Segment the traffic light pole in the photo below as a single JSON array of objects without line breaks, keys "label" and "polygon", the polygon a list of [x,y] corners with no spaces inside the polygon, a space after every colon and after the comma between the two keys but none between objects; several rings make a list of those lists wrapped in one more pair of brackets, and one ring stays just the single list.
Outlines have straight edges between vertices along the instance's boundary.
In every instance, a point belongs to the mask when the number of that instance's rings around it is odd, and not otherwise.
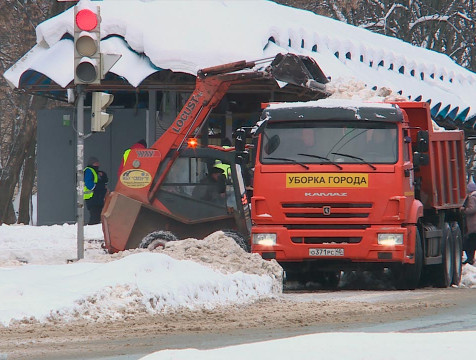
[{"label": "traffic light pole", "polygon": [[84,108],[84,100],[85,96],[83,88],[83,85],[76,85],[77,100],[76,104],[77,116],[77,170],[76,174],[77,194],[77,258],[79,260],[84,258],[84,180]]}]

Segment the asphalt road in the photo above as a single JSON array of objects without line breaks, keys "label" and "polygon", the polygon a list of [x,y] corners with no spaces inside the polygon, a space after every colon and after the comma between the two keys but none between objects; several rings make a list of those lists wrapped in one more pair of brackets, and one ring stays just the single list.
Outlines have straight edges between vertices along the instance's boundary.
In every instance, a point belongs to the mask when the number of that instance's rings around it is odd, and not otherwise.
[{"label": "asphalt road", "polygon": [[66,360],[70,359],[95,360],[134,360],[152,352],[167,349],[197,348],[206,349],[322,332],[434,332],[476,330],[476,289],[457,288],[439,289],[428,288],[412,291],[376,290],[344,290],[334,291],[312,290],[299,290],[287,291],[277,300],[267,300],[250,306],[226,308],[214,311],[164,316],[133,317],[127,320],[106,324],[34,324],[8,329],[0,329],[0,354],[8,352],[8,359]]},{"label": "asphalt road", "polygon": [[[139,353],[125,355],[114,359],[128,360],[137,359],[148,353],[162,349],[173,348],[190,348],[207,349],[245,343],[275,339],[322,332],[436,332],[476,330],[476,289],[460,289],[456,288],[442,289],[435,289],[430,288],[413,291],[384,291],[367,290],[363,291],[347,290],[333,292],[321,291],[294,291],[283,294],[282,298],[285,302],[307,304],[316,303],[345,303],[347,307],[356,304],[356,308],[363,306],[387,304],[419,304],[420,306],[404,308],[394,312],[390,310],[379,314],[369,314],[358,312],[343,315],[338,309],[335,314],[335,321],[325,321],[321,322],[317,319],[306,326],[288,326],[267,324],[263,321],[263,326],[228,330],[217,332],[188,332],[180,334],[166,334],[162,336],[150,337],[141,339],[144,346]],[[107,357],[90,358],[100,360],[113,359]],[[289,311],[293,311],[292,306]]]}]

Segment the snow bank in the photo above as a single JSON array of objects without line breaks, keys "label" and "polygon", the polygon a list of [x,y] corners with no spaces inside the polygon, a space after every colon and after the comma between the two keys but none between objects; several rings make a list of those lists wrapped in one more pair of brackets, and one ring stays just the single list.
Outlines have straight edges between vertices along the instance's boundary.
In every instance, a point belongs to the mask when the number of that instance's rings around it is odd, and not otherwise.
[{"label": "snow bank", "polygon": [[419,333],[321,333],[261,342],[231,346],[207,350],[190,349],[174,350],[165,350],[150,354],[140,360],[163,360],[176,359],[211,360],[216,359],[239,360],[243,359],[276,360],[286,360],[292,358],[306,360],[316,359],[337,360],[345,359],[350,360],[385,359],[399,360],[414,359],[422,359],[443,360],[467,357],[467,347],[473,340],[476,334],[473,330],[465,332]]},{"label": "snow bank", "polygon": [[282,268],[274,261],[266,261],[256,254],[248,254],[222,232],[217,232],[202,240],[188,239],[170,243],[164,249],[152,251],[138,249],[109,255],[100,246],[103,240],[100,225],[85,227],[86,250],[85,259],[72,263],[67,263],[68,259],[76,257],[76,225],[49,226],[39,227],[20,225],[1,225],[0,230],[0,323],[5,326],[35,322],[50,322],[57,323],[77,320],[96,321],[118,320],[141,314],[157,314],[185,309],[197,311],[219,307],[250,303],[261,299],[275,297],[282,292]]}]

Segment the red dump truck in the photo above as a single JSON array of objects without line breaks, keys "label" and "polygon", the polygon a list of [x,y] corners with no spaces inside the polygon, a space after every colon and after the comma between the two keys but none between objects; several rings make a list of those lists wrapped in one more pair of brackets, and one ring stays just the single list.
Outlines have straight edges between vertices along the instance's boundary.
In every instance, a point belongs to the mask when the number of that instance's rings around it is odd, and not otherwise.
[{"label": "red dump truck", "polygon": [[394,275],[397,288],[415,289],[423,277],[439,288],[459,283],[461,278],[462,216],[460,210],[465,198],[466,186],[463,132],[436,129],[431,118],[429,104],[421,102],[372,103],[326,99],[300,103],[270,104],[263,112],[256,135],[256,152],[252,206],[252,252],[259,253],[264,259],[276,259],[285,269],[287,277],[320,281],[329,286],[337,286],[341,271],[390,269]]}]

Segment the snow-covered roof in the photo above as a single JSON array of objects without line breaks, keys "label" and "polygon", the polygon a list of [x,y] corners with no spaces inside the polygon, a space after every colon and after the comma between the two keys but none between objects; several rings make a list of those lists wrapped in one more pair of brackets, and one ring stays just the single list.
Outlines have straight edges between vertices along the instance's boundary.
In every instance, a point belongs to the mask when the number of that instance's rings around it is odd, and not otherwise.
[{"label": "snow-covered roof", "polygon": [[[255,60],[274,55],[279,52],[290,52],[313,57],[331,80],[353,79],[364,82],[370,88],[388,88],[412,99],[430,102],[435,116],[448,117],[461,123],[468,119],[476,117],[476,99],[473,95],[476,83],[476,74],[458,65],[446,55],[412,45],[398,39],[381,35],[303,10],[285,6],[266,0],[243,1],[225,0],[181,0],[109,0],[97,1],[81,0],[77,6],[98,5],[101,9],[101,52],[121,54],[121,59],[109,70],[136,87],[148,76],[163,69],[194,74],[201,68],[239,60]],[[36,28],[37,44],[21,59],[3,75],[16,88],[24,85],[22,77],[25,73],[33,71],[43,74],[62,87],[67,87],[73,79],[73,7],[57,16],[42,23]]]}]

